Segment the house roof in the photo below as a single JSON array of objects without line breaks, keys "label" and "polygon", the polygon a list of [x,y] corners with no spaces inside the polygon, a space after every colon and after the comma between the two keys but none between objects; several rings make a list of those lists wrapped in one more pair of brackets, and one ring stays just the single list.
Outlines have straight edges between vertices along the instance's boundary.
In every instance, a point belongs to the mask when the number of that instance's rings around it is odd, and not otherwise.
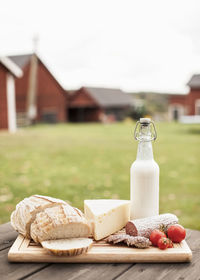
[{"label": "house roof", "polygon": [[104,88],[84,87],[84,88],[91,96],[94,100],[96,100],[99,105],[103,107],[116,107],[127,106],[131,105],[133,101],[131,96],[128,94],[124,92],[119,89]]},{"label": "house roof", "polygon": [[22,69],[23,69],[26,64],[30,61],[32,54],[26,54],[24,55],[19,55],[9,56],[10,59]]},{"label": "house roof", "polygon": [[10,59],[7,57],[0,57],[0,63],[12,74],[16,77],[18,78],[22,77],[23,73],[21,69]]},{"label": "house roof", "polygon": [[200,88],[200,74],[196,74],[194,75],[193,75],[187,84],[189,87],[194,88]]},{"label": "house roof", "polygon": [[[18,55],[9,56],[10,60],[11,60],[19,67],[23,70],[24,67],[30,62],[31,58],[34,53],[28,53],[30,54]],[[61,84],[54,75],[49,69],[43,62],[37,54],[36,55],[38,59],[44,66],[56,82],[62,89],[63,90],[64,90],[63,86]]]}]

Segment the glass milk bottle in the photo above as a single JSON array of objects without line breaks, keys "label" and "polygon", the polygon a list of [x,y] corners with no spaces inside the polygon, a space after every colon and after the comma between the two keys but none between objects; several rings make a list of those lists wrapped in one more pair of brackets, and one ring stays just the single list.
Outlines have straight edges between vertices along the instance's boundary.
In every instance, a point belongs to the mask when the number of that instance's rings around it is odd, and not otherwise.
[{"label": "glass milk bottle", "polygon": [[149,118],[140,118],[140,121],[137,122],[134,134],[135,140],[139,141],[138,144],[137,157],[131,166],[130,175],[131,202],[131,219],[145,218],[145,217],[157,215],[159,214],[159,166],[155,161],[153,155],[152,145],[151,141],[156,139],[157,136],[154,124]]}]

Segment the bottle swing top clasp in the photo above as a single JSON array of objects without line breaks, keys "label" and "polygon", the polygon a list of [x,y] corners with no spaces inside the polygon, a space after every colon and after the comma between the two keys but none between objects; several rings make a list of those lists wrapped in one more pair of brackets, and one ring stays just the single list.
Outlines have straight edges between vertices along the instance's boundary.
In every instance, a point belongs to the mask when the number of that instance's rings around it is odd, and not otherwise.
[{"label": "bottle swing top clasp", "polygon": [[141,120],[137,121],[136,126],[134,132],[134,136],[135,140],[140,141],[148,142],[149,141],[155,141],[157,137],[157,134],[154,122],[149,118],[141,118],[139,119]]}]

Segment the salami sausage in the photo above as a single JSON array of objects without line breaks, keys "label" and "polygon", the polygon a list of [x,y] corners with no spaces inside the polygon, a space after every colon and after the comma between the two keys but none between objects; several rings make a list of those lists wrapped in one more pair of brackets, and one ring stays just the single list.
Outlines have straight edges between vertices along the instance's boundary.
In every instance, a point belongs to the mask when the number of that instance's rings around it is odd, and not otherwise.
[{"label": "salami sausage", "polygon": [[178,219],[176,215],[166,213],[168,214],[163,214],[155,216],[145,218],[141,219],[137,219],[129,221],[126,225],[125,230],[126,228],[126,234],[128,234],[132,236],[142,236],[148,238],[150,237],[151,232],[155,229],[160,229],[166,231],[169,226],[173,224],[177,224],[178,223]]},{"label": "salami sausage", "polygon": [[128,245],[128,246],[140,248],[147,248],[152,244],[149,239],[144,237],[138,236],[133,236],[135,237],[125,234],[115,234],[110,236],[109,236],[106,241],[109,243],[117,244],[122,242]]}]

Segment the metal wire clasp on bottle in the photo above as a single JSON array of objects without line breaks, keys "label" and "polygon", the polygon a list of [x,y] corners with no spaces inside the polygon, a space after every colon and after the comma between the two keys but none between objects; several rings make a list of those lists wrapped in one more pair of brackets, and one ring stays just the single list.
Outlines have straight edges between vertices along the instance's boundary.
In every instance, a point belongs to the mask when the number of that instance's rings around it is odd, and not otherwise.
[{"label": "metal wire clasp on bottle", "polygon": [[[141,121],[137,121],[136,126],[134,132],[134,136],[135,140],[139,141],[143,140],[142,141],[146,142],[151,141],[155,141],[157,137],[157,133],[154,122],[150,120],[148,121],[150,122],[144,123],[139,122]],[[151,138],[144,140],[146,139],[141,139],[140,136],[140,134],[138,130],[139,124],[142,126],[142,125],[145,126],[149,126],[150,124],[151,128]]]}]

